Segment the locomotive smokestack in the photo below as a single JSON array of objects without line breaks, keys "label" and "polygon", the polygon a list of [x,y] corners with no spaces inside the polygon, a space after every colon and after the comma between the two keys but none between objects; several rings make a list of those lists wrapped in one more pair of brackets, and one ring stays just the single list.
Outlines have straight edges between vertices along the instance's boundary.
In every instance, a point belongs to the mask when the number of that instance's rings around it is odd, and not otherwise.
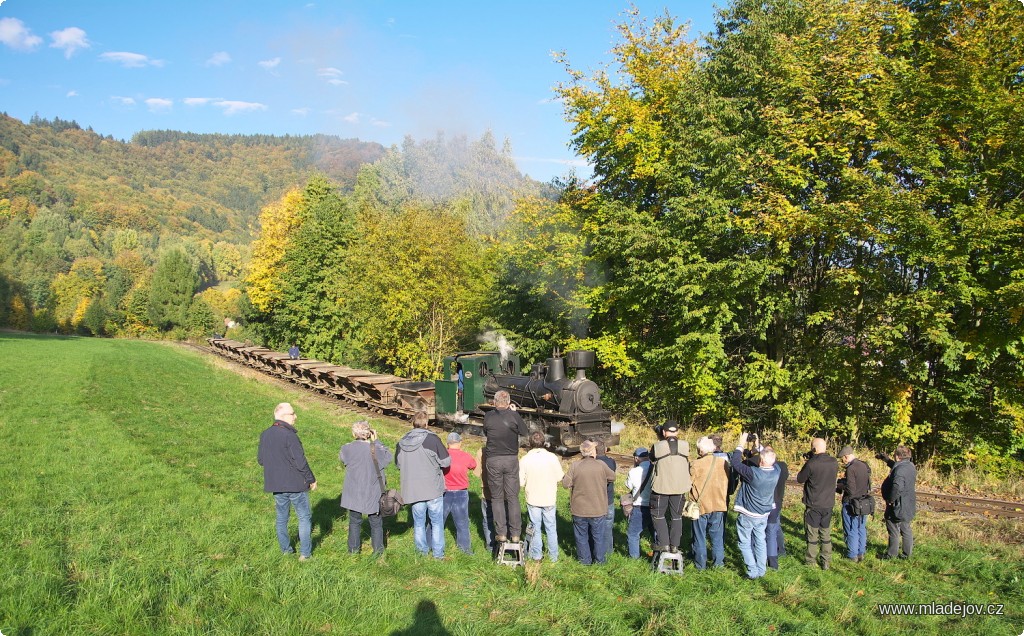
[{"label": "locomotive smokestack", "polygon": [[564,362],[556,348],[552,355],[554,356],[547,360],[547,368],[546,382],[555,382],[565,378],[565,371]]},{"label": "locomotive smokestack", "polygon": [[587,379],[586,378],[585,369],[579,367],[576,371],[575,379],[578,381]]}]

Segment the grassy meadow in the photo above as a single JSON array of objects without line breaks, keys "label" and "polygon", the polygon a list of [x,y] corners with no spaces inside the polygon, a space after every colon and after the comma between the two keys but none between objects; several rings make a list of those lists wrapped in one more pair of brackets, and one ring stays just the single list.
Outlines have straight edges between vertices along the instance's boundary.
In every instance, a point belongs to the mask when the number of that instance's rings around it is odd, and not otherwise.
[{"label": "grassy meadow", "polygon": [[[568,503],[560,494],[560,563],[514,570],[491,563],[479,532],[478,481],[471,481],[475,555],[457,553],[450,527],[446,561],[415,557],[407,510],[385,524],[391,538],[384,558],[370,558],[368,535],[361,556],[346,553],[347,522],[337,503],[344,475],[336,456],[357,416],[290,387],[231,370],[226,363],[182,347],[140,341],[50,337],[0,333],[0,451],[0,488],[6,497],[0,515],[0,628],[4,636],[66,634],[862,634],[922,633],[1018,635],[1024,630],[1024,550],[1018,523],[922,514],[915,523],[918,540],[913,561],[883,562],[875,558],[886,537],[880,517],[870,521],[868,561],[855,565],[838,558],[843,547],[837,512],[834,538],[837,555],[829,572],[803,566],[802,507],[792,495],[783,516],[789,554],[780,571],[754,582],[744,580],[732,521],[727,528],[727,568],[698,573],[689,564],[683,577],[652,574],[646,562],[625,558],[625,524],[618,518],[615,533],[616,552],[605,567],[586,568],[575,562]],[[320,488],[312,494],[314,559],[305,563],[279,553],[274,535],[272,497],[262,492],[262,472],[256,461],[257,439],[279,401],[291,401],[299,414],[297,425]],[[880,617],[878,603],[947,603],[1004,603],[1004,616]],[[377,420],[384,441],[393,446],[405,426]]]}]

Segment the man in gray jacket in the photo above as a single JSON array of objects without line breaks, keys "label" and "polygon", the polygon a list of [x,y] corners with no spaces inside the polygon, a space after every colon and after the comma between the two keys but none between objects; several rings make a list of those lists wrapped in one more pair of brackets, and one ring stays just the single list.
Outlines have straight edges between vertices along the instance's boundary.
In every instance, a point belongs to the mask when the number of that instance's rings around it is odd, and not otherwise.
[{"label": "man in gray jacket", "polygon": [[275,423],[261,433],[258,449],[258,462],[264,469],[264,490],[274,494],[276,513],[276,533],[282,553],[293,553],[287,528],[291,507],[295,508],[298,524],[300,551],[299,560],[304,561],[311,557],[311,509],[308,492],[317,489],[316,479],[304,455],[304,450],[295,428],[296,414],[290,403],[279,403],[274,412]]},{"label": "man in gray jacket", "polygon": [[[884,517],[888,534],[888,550],[882,559],[892,559],[898,556],[905,559],[910,558],[913,548],[913,538],[911,522],[916,513],[916,468],[912,462],[910,448],[900,445],[896,450],[895,461],[884,454],[877,455],[891,467],[890,475],[884,480],[881,487],[882,495],[886,503]],[[900,540],[902,536],[902,553],[900,553]]]},{"label": "man in gray jacket", "polygon": [[[443,496],[446,488],[442,469],[450,465],[451,459],[447,449],[438,437],[427,430],[428,420],[426,413],[418,412],[413,421],[414,428],[399,440],[395,455],[396,463],[401,473],[401,494],[404,502],[410,505],[413,522],[414,543],[418,553],[425,555],[432,549],[434,558],[441,560],[444,556],[445,541],[444,536]],[[429,515],[432,537],[427,541],[425,524]]]}]

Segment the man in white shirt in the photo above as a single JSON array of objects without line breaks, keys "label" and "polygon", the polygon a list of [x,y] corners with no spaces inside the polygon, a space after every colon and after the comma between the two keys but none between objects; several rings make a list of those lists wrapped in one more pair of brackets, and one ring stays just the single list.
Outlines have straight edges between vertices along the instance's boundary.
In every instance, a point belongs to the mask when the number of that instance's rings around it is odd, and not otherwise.
[{"label": "man in white shirt", "polygon": [[[653,526],[650,512],[651,474],[651,463],[649,459],[649,451],[645,448],[638,448],[633,452],[634,466],[627,475],[626,484],[630,491],[633,503],[633,507],[628,519],[627,541],[629,556],[634,559],[640,558],[640,538],[643,532],[653,533]],[[652,536],[652,544],[658,544]]]},{"label": "man in white shirt", "polygon": [[533,536],[529,546],[529,557],[538,562],[542,557],[542,525],[547,534],[548,551],[551,562],[558,562],[558,549],[556,525],[556,508],[557,486],[565,475],[559,458],[544,448],[545,444],[545,436],[542,432],[534,431],[529,435],[529,444],[531,449],[519,462],[519,479],[525,491],[528,514],[533,530]]}]

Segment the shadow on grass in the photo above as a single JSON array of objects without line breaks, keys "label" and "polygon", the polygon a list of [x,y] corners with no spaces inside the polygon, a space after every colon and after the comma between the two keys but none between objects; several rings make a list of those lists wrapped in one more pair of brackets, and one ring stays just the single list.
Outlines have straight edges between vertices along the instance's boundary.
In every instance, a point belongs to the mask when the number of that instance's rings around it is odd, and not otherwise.
[{"label": "shadow on grass", "polygon": [[[332,533],[334,529],[335,521],[341,519],[345,514],[345,510],[340,507],[338,498],[321,499],[313,508],[312,513],[312,524],[314,530],[312,540],[312,546],[314,550],[320,545],[324,539]],[[314,531],[319,527],[319,533]]]},{"label": "shadow on grass", "polygon": [[390,636],[420,636],[424,635],[447,636],[451,634],[444,626],[434,601],[424,599],[419,602],[414,612],[412,625],[405,629],[392,631]]}]

